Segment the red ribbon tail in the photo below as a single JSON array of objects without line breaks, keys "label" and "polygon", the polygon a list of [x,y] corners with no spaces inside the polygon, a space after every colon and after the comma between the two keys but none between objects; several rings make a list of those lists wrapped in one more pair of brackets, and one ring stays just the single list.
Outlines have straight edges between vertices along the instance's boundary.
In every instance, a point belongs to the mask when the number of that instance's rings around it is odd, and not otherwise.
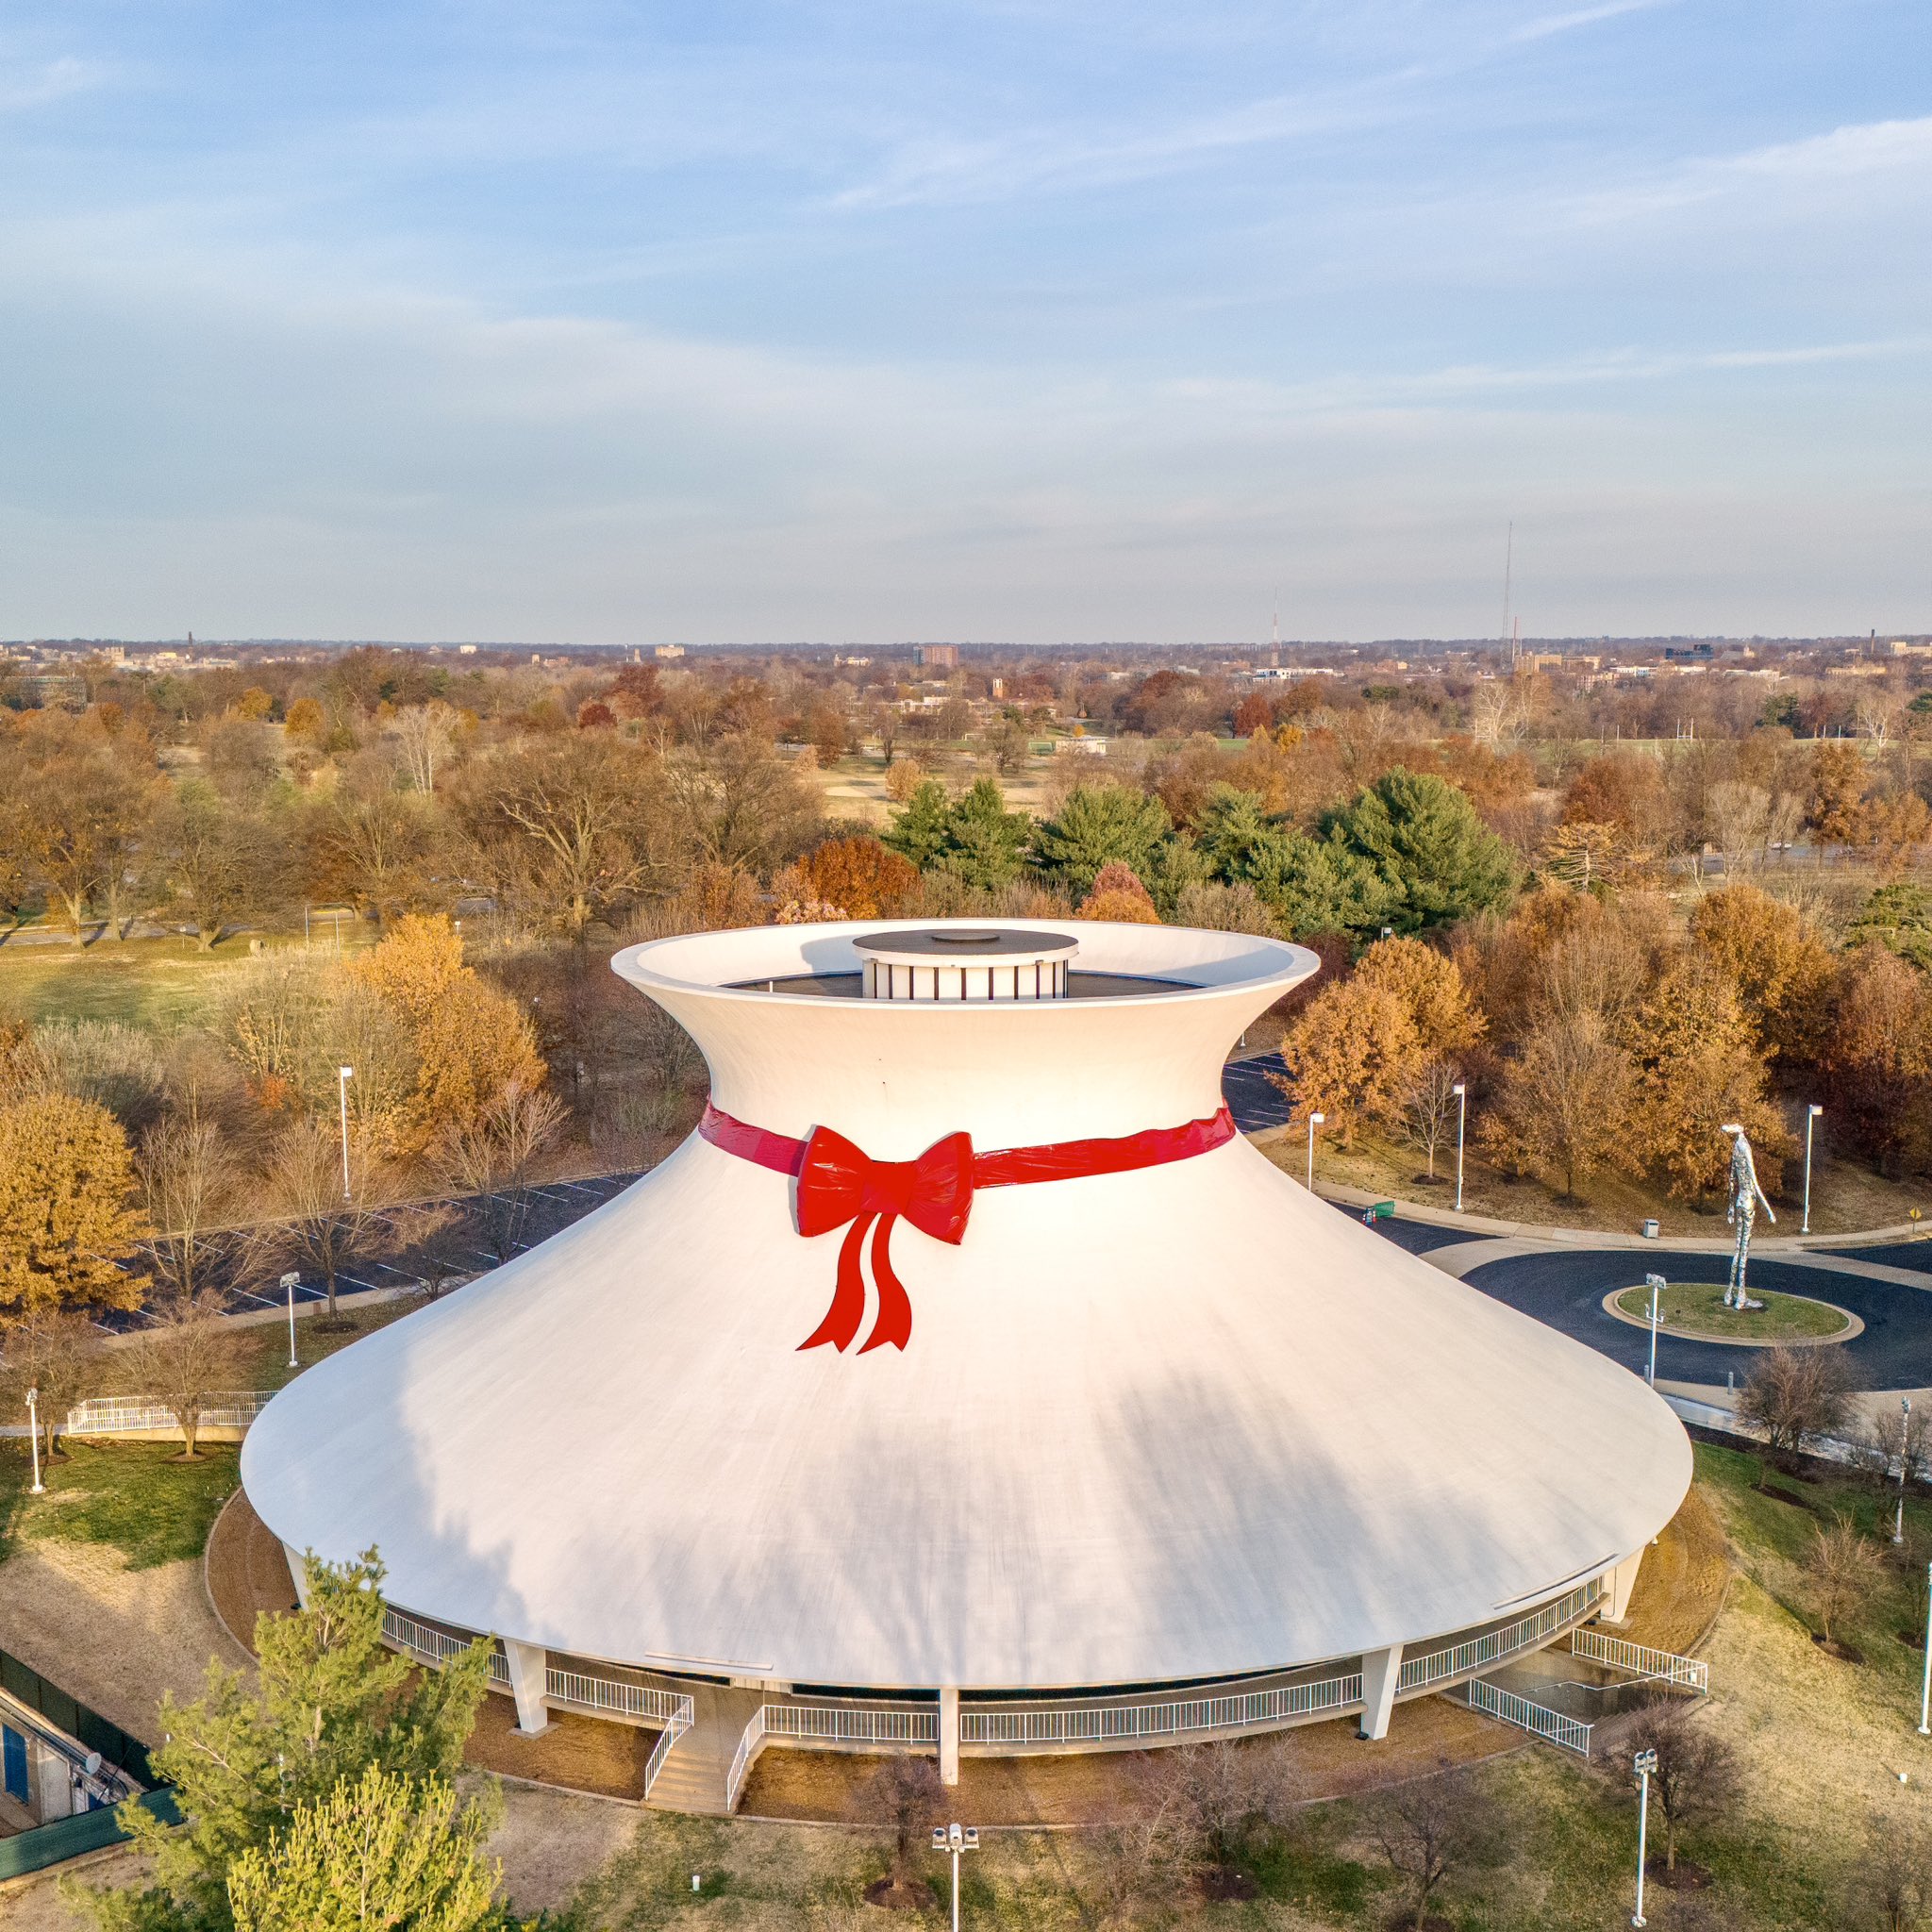
[{"label": "red ribbon tail", "polygon": [[856,1337],[864,1313],[865,1294],[859,1261],[862,1241],[874,1217],[863,1213],[853,1220],[842,1242],[839,1257],[835,1295],[819,1327],[800,1347],[800,1352],[830,1342],[842,1354]]},{"label": "red ribbon tail", "polygon": [[880,1216],[872,1244],[871,1257],[874,1278],[878,1293],[878,1311],[872,1330],[859,1354],[889,1343],[904,1351],[910,1338],[912,1312],[908,1293],[891,1267],[890,1257],[890,1235],[897,1216],[889,1212]]}]

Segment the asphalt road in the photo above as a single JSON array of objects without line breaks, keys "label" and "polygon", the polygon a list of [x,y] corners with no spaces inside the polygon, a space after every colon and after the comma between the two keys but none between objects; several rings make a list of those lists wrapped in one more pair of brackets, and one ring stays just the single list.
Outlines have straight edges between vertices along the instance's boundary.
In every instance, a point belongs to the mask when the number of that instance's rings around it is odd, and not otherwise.
[{"label": "asphalt road", "polygon": [[[1725,1282],[1729,1257],[1721,1253],[1654,1250],[1566,1250],[1513,1257],[1476,1266],[1462,1277],[1474,1287],[1642,1374],[1648,1357],[1648,1331],[1612,1319],[1600,1306],[1612,1288],[1640,1284],[1648,1271],[1675,1281]],[[1865,1332],[1840,1346],[1859,1385],[1872,1390],[1932,1387],[1932,1292],[1807,1266],[1795,1260],[1753,1259],[1749,1278],[1752,1286],[1828,1300],[1861,1318]],[[1660,1331],[1657,1345],[1658,1379],[1723,1385],[1728,1372],[1742,1375],[1757,1350],[1683,1340]]]}]

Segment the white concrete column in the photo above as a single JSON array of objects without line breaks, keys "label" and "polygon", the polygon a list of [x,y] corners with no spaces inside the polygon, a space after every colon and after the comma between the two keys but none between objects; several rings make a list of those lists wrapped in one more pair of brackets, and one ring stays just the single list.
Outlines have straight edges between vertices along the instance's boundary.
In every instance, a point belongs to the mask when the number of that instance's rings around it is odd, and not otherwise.
[{"label": "white concrete column", "polygon": [[526,1737],[540,1736],[550,1727],[547,1707],[547,1652],[544,1648],[504,1639],[503,1647],[518,1715],[515,1734]]},{"label": "white concrete column", "polygon": [[308,1603],[308,1589],[304,1554],[284,1541],[282,1547],[300,1607],[306,1607]]},{"label": "white concrete column", "polygon": [[1365,1653],[1362,1659],[1364,1707],[1361,1715],[1358,1736],[1366,1740],[1381,1740],[1387,1735],[1403,1657],[1403,1644],[1397,1643],[1381,1650]]},{"label": "white concrete column", "polygon": [[959,1780],[959,1716],[960,1699],[958,1687],[947,1686],[941,1688],[938,1723],[940,1765],[942,1783],[949,1787],[957,1786]]},{"label": "white concrete column", "polygon": [[1644,1552],[1641,1548],[1606,1574],[1604,1579],[1605,1595],[1600,1601],[1600,1620],[1608,1623],[1621,1624],[1626,1619],[1631,1596]]}]

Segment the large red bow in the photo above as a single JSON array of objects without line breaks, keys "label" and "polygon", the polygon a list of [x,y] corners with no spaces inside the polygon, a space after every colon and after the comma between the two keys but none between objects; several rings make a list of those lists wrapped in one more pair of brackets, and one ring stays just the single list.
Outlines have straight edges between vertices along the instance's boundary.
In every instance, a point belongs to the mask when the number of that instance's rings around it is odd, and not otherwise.
[{"label": "large red bow", "polygon": [[1207,1153],[1235,1138],[1237,1129],[1225,1107],[1204,1119],[1126,1136],[975,1153],[965,1131],[945,1136],[910,1162],[877,1161],[843,1136],[820,1126],[804,1141],[749,1124],[708,1104],[698,1129],[701,1137],[728,1154],[797,1179],[798,1230],[809,1238],[851,1224],[841,1249],[834,1297],[824,1318],[801,1349],[831,1343],[842,1353],[856,1338],[863,1317],[865,1296],[859,1253],[872,1227],[871,1263],[879,1296],[879,1311],[860,1354],[889,1342],[903,1351],[911,1331],[911,1304],[890,1261],[890,1235],[896,1219],[904,1218],[931,1238],[958,1246],[963,1240],[974,1189],[1022,1185],[1133,1171]]},{"label": "large red bow", "polygon": [[863,1314],[865,1295],[858,1257],[867,1232],[877,1222],[870,1252],[879,1299],[878,1314],[860,1354],[889,1342],[904,1350],[911,1330],[911,1304],[890,1261],[890,1235],[900,1216],[935,1240],[958,1246],[963,1240],[974,1191],[974,1156],[970,1137],[962,1131],[948,1135],[910,1162],[875,1161],[847,1138],[821,1125],[808,1136],[798,1174],[797,1219],[800,1235],[814,1236],[852,1224],[840,1251],[835,1295],[820,1326],[800,1347],[810,1348],[829,1341],[841,1353],[855,1339]]}]

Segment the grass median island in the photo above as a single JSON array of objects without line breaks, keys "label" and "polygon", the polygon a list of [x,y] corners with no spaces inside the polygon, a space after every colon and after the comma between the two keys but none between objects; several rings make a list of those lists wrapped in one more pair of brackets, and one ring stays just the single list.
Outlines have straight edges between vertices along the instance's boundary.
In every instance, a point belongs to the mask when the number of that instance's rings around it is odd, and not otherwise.
[{"label": "grass median island", "polygon": [[[1659,1332],[1715,1339],[1771,1342],[1828,1338],[1846,1332],[1851,1324],[1843,1312],[1830,1305],[1810,1298],[1759,1289],[1751,1291],[1751,1299],[1765,1303],[1763,1309],[1734,1310],[1724,1307],[1724,1286],[1712,1283],[1669,1283],[1659,1294]],[[1650,1313],[1650,1290],[1644,1285],[1624,1290],[1616,1300],[1620,1312],[1647,1324]]]}]

